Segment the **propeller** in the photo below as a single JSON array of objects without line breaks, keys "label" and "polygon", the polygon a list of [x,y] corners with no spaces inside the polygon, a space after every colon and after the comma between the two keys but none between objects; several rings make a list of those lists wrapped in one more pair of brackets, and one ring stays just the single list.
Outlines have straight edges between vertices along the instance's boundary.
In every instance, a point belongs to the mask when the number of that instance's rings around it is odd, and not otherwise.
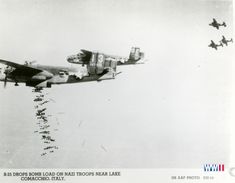
[{"label": "propeller", "polygon": [[4,71],[5,76],[4,81],[4,88],[6,88],[8,75],[9,71],[8,69],[11,67],[7,66]]},{"label": "propeller", "polygon": [[7,82],[7,76],[6,74],[4,81],[4,88],[6,88]]}]

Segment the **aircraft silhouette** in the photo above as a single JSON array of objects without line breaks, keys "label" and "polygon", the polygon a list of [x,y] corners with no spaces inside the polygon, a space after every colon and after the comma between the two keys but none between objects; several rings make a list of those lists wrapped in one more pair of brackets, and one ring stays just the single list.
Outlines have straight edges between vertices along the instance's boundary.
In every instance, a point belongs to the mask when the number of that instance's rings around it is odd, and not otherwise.
[{"label": "aircraft silhouette", "polygon": [[[115,79],[115,76],[121,72],[116,72],[117,66],[122,65],[132,65],[139,64],[144,56],[144,52],[140,52],[140,48],[134,47],[133,46],[130,52],[129,58],[108,55],[103,53],[85,50],[81,50],[81,53],[67,57],[67,61],[70,63],[86,66],[82,68],[80,67],[73,67],[53,66],[34,64],[34,62],[25,62],[25,64],[20,64],[13,62],[5,60],[0,59],[0,64],[4,64],[6,68],[0,68],[0,81],[4,81],[4,87],[6,87],[7,82],[14,82],[16,87],[20,83],[25,83],[26,86],[35,87],[35,92],[40,92],[41,88],[51,87],[51,85],[56,84],[61,84],[76,83],[94,81],[99,81],[111,79]],[[37,101],[43,100],[40,97],[34,100]]]},{"label": "aircraft silhouette", "polygon": [[223,36],[222,35],[222,40],[220,42],[226,45],[227,47],[228,43],[229,42],[233,42],[233,41],[232,37],[230,40],[228,40]]},{"label": "aircraft silhouette", "polygon": [[226,27],[226,23],[224,21],[222,24],[218,23],[213,17],[213,22],[208,25],[215,27],[218,31],[219,29],[219,27],[222,26]]},{"label": "aircraft silhouette", "polygon": [[220,41],[220,44],[216,44],[212,41],[214,40],[211,40],[211,44],[207,46],[213,48],[217,50],[217,47],[221,46],[222,48],[223,46],[223,45]]}]

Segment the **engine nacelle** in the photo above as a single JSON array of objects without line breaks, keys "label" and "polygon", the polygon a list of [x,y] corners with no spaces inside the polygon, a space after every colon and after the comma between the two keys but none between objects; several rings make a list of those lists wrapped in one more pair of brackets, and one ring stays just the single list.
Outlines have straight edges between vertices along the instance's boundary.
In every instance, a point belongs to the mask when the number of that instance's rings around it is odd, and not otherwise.
[{"label": "engine nacelle", "polygon": [[49,83],[46,81],[39,83],[37,82],[39,81],[27,81],[26,84],[26,86],[29,86],[39,88],[51,88],[51,83]]},{"label": "engine nacelle", "polygon": [[36,75],[34,76],[30,79],[38,81],[37,80],[43,81],[47,79],[46,76],[38,75],[39,76]]},{"label": "engine nacelle", "polygon": [[42,81],[49,79],[53,77],[53,74],[48,72],[49,71],[43,71],[33,76],[31,79],[32,80],[39,81],[37,80]]}]

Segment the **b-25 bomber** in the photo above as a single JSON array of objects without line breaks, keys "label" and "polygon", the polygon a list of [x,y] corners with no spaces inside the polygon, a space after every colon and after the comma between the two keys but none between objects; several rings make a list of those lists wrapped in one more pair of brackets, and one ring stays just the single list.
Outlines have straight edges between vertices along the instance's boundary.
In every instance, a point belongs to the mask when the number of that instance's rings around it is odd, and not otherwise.
[{"label": "b-25 bomber", "polygon": [[215,27],[218,31],[219,29],[219,27],[222,26],[226,27],[227,26],[225,22],[221,23],[223,24],[217,22],[215,18],[213,18],[213,22],[209,24],[210,26]]},{"label": "b-25 bomber", "polygon": [[207,46],[213,48],[216,50],[217,50],[217,47],[221,47],[219,46],[223,47],[223,45],[220,41],[220,44],[213,43],[215,42],[212,40],[211,41],[210,45]]},{"label": "b-25 bomber", "polygon": [[221,43],[225,44],[227,46],[229,42],[232,42],[233,44],[233,39],[232,38],[230,39],[226,39],[223,35],[222,38]]},{"label": "b-25 bomber", "polygon": [[43,88],[50,87],[54,84],[60,84],[75,83],[93,81],[100,81],[110,79],[114,79],[117,74],[116,69],[118,65],[122,65],[139,64],[144,57],[144,53],[139,51],[141,50],[136,47],[132,47],[129,58],[107,55],[103,53],[85,50],[81,50],[81,52],[75,55],[69,56],[67,59],[68,63],[77,64],[84,66],[82,73],[81,68],[77,67],[69,67],[53,66],[41,65],[29,62],[25,62],[24,64],[20,64],[13,62],[5,60],[0,59],[0,64],[4,64],[6,67],[1,68],[0,81],[4,81],[4,88],[8,82],[14,82],[16,87],[20,83],[24,83],[28,86],[38,88],[38,89]]}]

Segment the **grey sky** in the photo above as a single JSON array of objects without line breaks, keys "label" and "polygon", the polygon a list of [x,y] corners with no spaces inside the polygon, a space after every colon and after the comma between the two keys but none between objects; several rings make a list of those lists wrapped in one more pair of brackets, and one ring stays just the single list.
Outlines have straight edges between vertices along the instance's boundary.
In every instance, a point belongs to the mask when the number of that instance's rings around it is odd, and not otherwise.
[{"label": "grey sky", "polygon": [[[99,50],[105,53],[128,56],[131,46],[139,46],[146,54],[147,61],[146,65],[129,66],[118,68],[123,73],[114,80],[109,81],[57,86],[44,90],[50,94],[46,96],[56,101],[48,103],[48,113],[53,114],[51,121],[52,128],[59,128],[53,134],[59,149],[54,153],[41,157],[43,145],[39,135],[34,133],[37,129],[33,99],[32,89],[22,85],[17,88],[9,84],[6,90],[0,89],[0,163],[2,167],[49,168],[147,168],[172,168],[200,167],[206,163],[226,163],[228,159],[229,147],[228,140],[229,136],[227,119],[230,111],[232,50],[230,46],[215,51],[207,47],[211,39],[218,42],[222,35],[232,37],[232,1],[167,0],[153,1],[132,0],[128,1],[114,1],[106,0],[96,1],[28,0],[20,1],[16,0],[10,1],[0,0],[0,54],[2,59],[6,59],[21,63],[25,60],[36,60],[40,63],[51,65],[69,65],[66,61],[67,56],[75,53],[81,48],[93,50]],[[228,26],[218,31],[208,25],[213,19],[226,22]]]}]

